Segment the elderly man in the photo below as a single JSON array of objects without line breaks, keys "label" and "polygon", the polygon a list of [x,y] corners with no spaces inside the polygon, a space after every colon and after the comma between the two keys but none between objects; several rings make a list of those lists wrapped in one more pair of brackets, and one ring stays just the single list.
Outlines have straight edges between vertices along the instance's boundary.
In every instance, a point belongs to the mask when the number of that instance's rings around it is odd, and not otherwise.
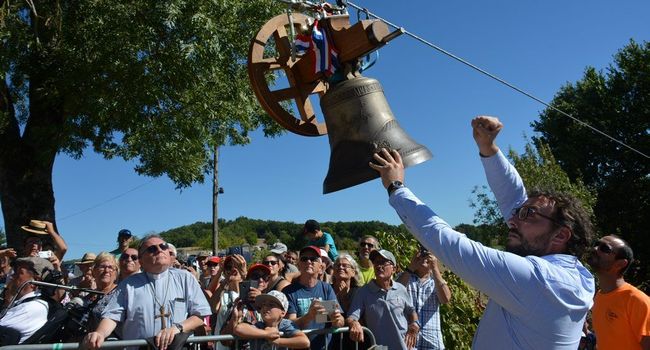
[{"label": "elderly man", "polygon": [[[46,323],[49,309],[48,302],[41,298],[41,293],[36,286],[27,282],[34,280],[39,281],[50,273],[54,268],[52,264],[47,260],[39,257],[23,257],[17,259],[14,263],[14,273],[11,282],[7,287],[11,298],[6,301],[11,303],[5,313],[0,314],[0,345],[5,345],[22,343],[32,335]],[[14,339],[9,339],[13,336]]]},{"label": "elderly man", "polygon": [[597,242],[588,259],[589,264],[598,277],[600,289],[595,297],[592,312],[593,327],[595,332],[599,350],[620,349],[650,349],[650,297],[624,280],[624,275],[634,260],[633,251],[627,242],[615,235],[609,235],[603,237]]},{"label": "elderly man", "polygon": [[375,278],[374,268],[370,259],[370,253],[374,250],[379,249],[379,244],[377,238],[371,235],[365,235],[359,239],[359,246],[358,251],[359,265],[361,285],[365,285],[366,284]]},{"label": "elderly man", "polygon": [[438,265],[437,258],[425,248],[421,248],[413,257],[409,266],[399,277],[397,281],[405,286],[412,299],[421,327],[416,346],[417,350],[437,350],[444,349],[443,339],[441,329],[439,305],[448,303],[451,298],[451,291],[442,276]]},{"label": "elderly man", "polygon": [[397,267],[394,255],[388,250],[373,250],[370,257],[375,270],[375,279],[359,289],[352,301],[348,314],[347,323],[350,327],[350,338],[354,341],[364,341],[363,332],[361,327],[360,320],[370,329],[375,336],[377,344],[383,345],[392,350],[403,350],[410,349],[415,346],[420,327],[410,294],[402,284],[393,282],[392,278]]},{"label": "elderly man", "polygon": [[118,280],[121,281],[132,275],[140,272],[141,268],[139,260],[139,255],[138,251],[134,248],[128,248],[123,251],[118,260],[119,266],[119,275]]},{"label": "elderly man", "polygon": [[184,332],[190,332],[203,324],[202,317],[211,314],[210,308],[195,278],[188,271],[177,269],[170,269],[171,259],[167,243],[159,235],[149,235],[142,240],[139,249],[139,259],[144,272],[130,276],[119,284],[115,295],[109,302],[102,314],[102,319],[97,329],[84,338],[83,345],[91,349],[96,349],[102,346],[105,339],[116,327],[119,321],[122,326],[122,335],[125,340],[155,337],[155,343],[158,348],[165,349],[171,344],[177,334]]},{"label": "elderly man", "polygon": [[369,165],[380,172],[383,184],[388,191],[390,204],[394,207],[402,220],[414,236],[454,272],[474,287],[487,294],[490,300],[474,337],[473,349],[577,349],[581,337],[584,320],[592,304],[595,290],[593,275],[579,261],[592,238],[592,227],[588,213],[578,200],[568,195],[549,191],[526,193],[522,179],[493,141],[503,126],[495,117],[480,116],[472,120],[473,133],[489,183],[509,228],[505,252],[484,246],[456,231],[404,186],[404,168],[399,152],[382,149],[375,157],[376,163]]},{"label": "elderly man", "polygon": [[[313,246],[307,246],[301,250],[298,265],[301,274],[296,281],[282,290],[287,296],[289,305],[286,318],[293,320],[299,329],[321,329],[326,328],[327,323],[317,323],[317,315],[327,313],[325,307],[318,301],[329,300],[337,300],[333,288],[328,284],[318,279],[318,275],[323,268],[322,264],[320,248]],[[310,336],[312,350],[320,350],[326,348],[326,339],[331,339],[331,334],[326,335],[314,335]],[[332,327],[340,327],[344,325],[344,320],[341,314],[341,310],[338,308],[330,313],[328,318]]]}]

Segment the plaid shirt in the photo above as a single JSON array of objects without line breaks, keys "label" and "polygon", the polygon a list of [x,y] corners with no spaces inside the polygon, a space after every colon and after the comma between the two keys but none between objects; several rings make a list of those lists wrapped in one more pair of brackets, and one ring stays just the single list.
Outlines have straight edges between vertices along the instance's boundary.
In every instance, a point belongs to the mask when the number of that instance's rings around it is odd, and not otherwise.
[{"label": "plaid shirt", "polygon": [[435,350],[444,349],[443,339],[441,331],[439,307],[440,303],[438,299],[433,278],[429,277],[428,279],[421,281],[417,275],[411,273],[407,289],[412,298],[421,326],[416,347],[419,350]]}]

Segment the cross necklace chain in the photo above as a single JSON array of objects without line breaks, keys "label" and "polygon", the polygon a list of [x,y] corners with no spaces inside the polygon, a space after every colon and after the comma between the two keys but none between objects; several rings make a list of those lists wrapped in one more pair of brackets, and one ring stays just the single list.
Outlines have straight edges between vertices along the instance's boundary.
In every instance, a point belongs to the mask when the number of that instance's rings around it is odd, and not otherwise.
[{"label": "cross necklace chain", "polygon": [[166,317],[172,316],[169,312],[165,313],[166,309],[165,306],[167,294],[169,290],[169,280],[172,276],[167,276],[167,281],[165,291],[163,298],[161,303],[157,297],[155,284],[155,280],[153,281],[150,280],[148,275],[146,275],[149,282],[152,282],[148,285],[151,287],[154,300],[154,310],[155,308],[156,304],[158,305],[160,314],[156,315],[154,311],[154,315],[155,319],[160,318],[161,320],[161,330],[167,328],[167,321]]}]

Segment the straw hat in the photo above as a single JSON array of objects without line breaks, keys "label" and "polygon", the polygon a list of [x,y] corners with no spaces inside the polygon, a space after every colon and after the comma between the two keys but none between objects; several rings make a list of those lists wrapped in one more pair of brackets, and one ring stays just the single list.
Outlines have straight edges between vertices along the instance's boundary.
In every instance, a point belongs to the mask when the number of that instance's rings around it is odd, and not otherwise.
[{"label": "straw hat", "polygon": [[84,254],[81,260],[75,263],[77,265],[81,265],[94,264],[96,258],[96,254],[95,254],[91,252],[88,252]]},{"label": "straw hat", "polygon": [[22,229],[27,232],[36,234],[41,235],[48,235],[48,233],[46,230],[46,225],[44,221],[38,220],[30,220],[29,225],[25,226],[21,226]]}]

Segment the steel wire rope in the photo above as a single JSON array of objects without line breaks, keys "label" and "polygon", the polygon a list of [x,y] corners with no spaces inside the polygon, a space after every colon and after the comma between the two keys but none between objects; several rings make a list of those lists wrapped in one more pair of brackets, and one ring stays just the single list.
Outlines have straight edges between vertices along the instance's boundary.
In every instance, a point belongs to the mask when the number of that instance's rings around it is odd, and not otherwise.
[{"label": "steel wire rope", "polygon": [[124,192],[92,206],[59,219],[57,221],[62,221],[89,211],[113,201],[124,196],[141,188],[147,185],[156,180],[156,177],[147,182],[136,186]]},{"label": "steel wire rope", "polygon": [[398,26],[383,18],[353,3],[348,1],[347,4],[359,11],[362,11],[368,15],[381,21],[398,30],[404,31],[403,33],[420,42],[477,71],[495,80],[520,93],[536,101],[587,128],[633,151],[646,158],[650,159],[650,156],[631,146],[615,138],[600,130],[564,111],[544,101],[528,92],[489,72],[454,54],[408,31],[402,27]]}]

